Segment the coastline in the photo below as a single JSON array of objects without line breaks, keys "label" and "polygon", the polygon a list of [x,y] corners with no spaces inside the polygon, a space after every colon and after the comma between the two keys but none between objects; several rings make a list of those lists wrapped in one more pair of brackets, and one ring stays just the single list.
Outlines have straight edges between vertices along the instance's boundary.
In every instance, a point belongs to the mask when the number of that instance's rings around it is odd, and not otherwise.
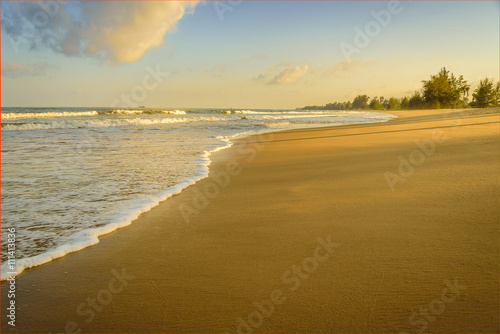
[{"label": "coastline", "polygon": [[[457,280],[468,289],[447,306],[440,320],[426,321],[433,331],[498,331],[498,295],[490,292],[498,287],[498,255],[490,252],[498,248],[498,108],[485,114],[483,110],[394,112],[400,118],[387,122],[281,131],[238,139],[232,147],[212,156],[210,176],[143,215],[128,229],[102,237],[98,245],[27,272],[18,278],[18,326],[11,328],[2,321],[2,332],[61,332],[80,329],[84,332],[221,332],[249,328],[254,332],[387,331],[406,331],[417,328],[407,321],[413,310],[433,302],[444,288],[443,282]],[[259,326],[249,325],[249,315],[264,304],[263,300],[275,300],[273,311]],[[414,137],[424,143],[420,151],[425,161],[398,171],[402,160],[409,162],[420,147],[413,142]],[[316,256],[316,269],[294,276],[292,266]],[[110,281],[124,270],[134,279],[123,283],[123,291],[113,292]],[[90,315],[91,308],[77,308],[89,298],[113,297]],[[330,236],[335,249],[324,247],[320,256],[317,247],[326,243]],[[271,295],[277,290],[290,292],[285,296]],[[473,222],[471,217],[479,217],[481,225]],[[8,301],[3,288],[2,303]],[[476,315],[466,313],[472,306]],[[434,150],[424,144],[434,142]],[[457,206],[469,202],[469,208]],[[282,282],[285,275],[290,284]],[[458,177],[464,184],[454,182]]]},{"label": "coastline", "polygon": [[[195,161],[197,163],[194,167],[197,175],[182,180],[177,184],[153,196],[149,196],[133,203],[131,208],[114,219],[115,220],[103,226],[81,231],[73,235],[73,239],[77,239],[79,241],[69,244],[64,244],[53,249],[50,249],[43,253],[30,257],[16,260],[16,268],[14,272],[16,277],[23,273],[27,269],[31,269],[46,264],[70,254],[86,249],[99,243],[99,237],[109,234],[123,228],[131,225],[140,215],[149,211],[154,208],[167,199],[178,194],[185,189],[208,176],[209,172],[209,167],[211,163],[210,156],[214,153],[231,147],[233,143],[223,138],[220,138],[221,142],[226,144],[207,151],[205,151],[198,156]],[[12,270],[8,269],[10,265],[7,260],[2,264],[0,281],[5,281],[12,276]]]},{"label": "coastline", "polygon": [[[13,269],[9,261],[4,261],[1,265],[0,281],[6,281],[9,277],[21,275],[26,269],[35,268],[63,257],[69,254],[77,252],[98,244],[100,237],[114,232],[118,230],[131,225],[141,215],[151,210],[167,199],[178,194],[195,183],[208,177],[210,164],[212,162],[210,158],[213,154],[231,147],[234,143],[234,139],[241,139],[252,136],[257,136],[268,133],[284,131],[271,129],[264,131],[251,131],[238,133],[227,137],[217,136],[222,145],[209,150],[206,150],[198,155],[194,161],[193,169],[196,175],[187,178],[155,195],[145,197],[139,200],[129,203],[129,208],[117,215],[109,222],[102,226],[82,230],[72,235],[73,242],[60,245],[37,255],[15,260],[16,269]],[[97,115],[96,111],[84,112],[85,115]],[[362,123],[376,123],[385,121],[370,121]],[[75,116],[81,116],[81,112]],[[176,115],[180,110],[176,110]],[[26,114],[21,114],[24,118]]]}]

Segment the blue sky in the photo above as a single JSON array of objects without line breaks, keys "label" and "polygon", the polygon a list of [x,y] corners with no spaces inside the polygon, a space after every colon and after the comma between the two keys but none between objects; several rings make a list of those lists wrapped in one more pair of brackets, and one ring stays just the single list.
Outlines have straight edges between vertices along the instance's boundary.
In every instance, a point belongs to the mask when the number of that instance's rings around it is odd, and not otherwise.
[{"label": "blue sky", "polygon": [[[293,108],[307,105],[349,100],[358,94],[402,97],[421,87],[421,82],[445,66],[457,75],[462,74],[474,87],[484,76],[499,80],[499,3],[484,1],[418,1],[395,3],[396,13],[390,13],[388,2],[294,1],[190,2],[99,2],[71,3],[71,8],[52,4],[52,11],[34,2],[24,3],[14,6],[12,2],[2,2],[2,106],[117,106],[182,107]],[[367,46],[358,47],[354,41],[358,30],[366,32],[369,27],[375,28]],[[390,21],[384,27],[374,19],[373,13],[389,13]],[[357,47],[357,53],[346,54],[341,48],[342,44]],[[163,73],[159,81],[150,81],[153,68]],[[25,33],[33,25],[35,14],[39,20],[34,34]]]}]

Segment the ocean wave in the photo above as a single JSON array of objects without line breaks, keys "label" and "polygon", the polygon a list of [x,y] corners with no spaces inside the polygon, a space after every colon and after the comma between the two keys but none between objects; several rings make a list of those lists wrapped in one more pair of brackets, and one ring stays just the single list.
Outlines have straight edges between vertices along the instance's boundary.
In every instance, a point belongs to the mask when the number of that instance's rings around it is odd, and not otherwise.
[{"label": "ocean wave", "polygon": [[213,112],[223,114],[262,114],[266,114],[270,112],[263,112],[248,110],[213,110]]},{"label": "ocean wave", "polygon": [[197,119],[179,118],[146,119],[140,118],[135,118],[133,119],[106,119],[102,120],[96,119],[85,121],[55,121],[44,123],[6,123],[2,124],[2,131],[22,131],[37,130],[60,129],[98,128],[116,127],[158,125],[163,124],[182,123],[193,122]]},{"label": "ocean wave", "polygon": [[1,119],[4,120],[25,119],[32,118],[43,118],[62,117],[91,116],[95,116],[99,114],[97,111],[86,111],[82,112],[56,112],[34,113],[1,113]]},{"label": "ocean wave", "polygon": [[146,109],[142,110],[124,109],[112,109],[108,110],[104,110],[98,111],[93,110],[89,111],[71,112],[64,111],[60,112],[53,112],[31,113],[1,113],[1,120],[29,119],[36,118],[44,118],[67,117],[83,117],[87,116],[108,115],[110,114],[123,115],[157,114],[182,115],[186,115],[186,112],[182,110],[152,110]]},{"label": "ocean wave", "polygon": [[118,109],[114,110],[106,110],[97,112],[101,115],[110,114],[118,114],[129,115],[142,114],[146,112],[146,110],[129,110],[121,109]]},{"label": "ocean wave", "polygon": [[321,112],[313,111],[315,112],[299,111],[292,111],[294,110],[286,111],[273,111],[271,110],[267,111],[245,110],[214,110],[212,111],[216,113],[227,114],[240,114],[261,115],[267,115],[271,114],[280,115],[305,114],[303,115],[323,114],[326,112]]},{"label": "ocean wave", "polygon": [[289,122],[272,122],[268,123],[264,123],[263,125],[269,128],[274,128],[285,127],[291,123]]},{"label": "ocean wave", "polygon": [[23,131],[38,130],[61,129],[99,128],[119,127],[140,126],[158,125],[180,123],[188,123],[204,121],[211,122],[221,121],[224,118],[216,117],[207,117],[174,118],[139,118],[117,119],[102,119],[80,120],[75,120],[55,121],[45,122],[3,123],[1,126],[2,131]]},{"label": "ocean wave", "polygon": [[327,117],[332,117],[328,115],[316,115],[312,114],[308,115],[286,114],[281,114],[279,115],[263,115],[262,114],[261,119],[272,120],[292,119],[310,118]]},{"label": "ocean wave", "polygon": [[236,114],[246,114],[267,115],[302,115],[306,116],[319,115],[323,115],[323,116],[328,112],[318,111],[311,112],[303,111],[296,111],[292,110],[286,111],[262,111],[242,110],[237,110],[233,112]]},{"label": "ocean wave", "polygon": [[162,113],[176,115],[185,115],[186,113],[185,111],[179,110],[176,110],[172,111],[162,111]]},{"label": "ocean wave", "polygon": [[15,270],[11,270],[7,261],[1,264],[1,281],[7,280],[11,276],[9,273],[14,271],[16,276],[23,272],[24,270],[44,264],[61,257],[99,243],[99,237],[103,235],[111,233],[118,229],[128,226],[134,221],[143,213],[149,211],[160,203],[173,196],[179,193],[186,188],[209,176],[209,167],[211,163],[210,155],[221,150],[231,147],[233,144],[229,139],[236,136],[226,137],[219,136],[218,139],[225,144],[212,150],[204,151],[196,160],[197,163],[194,176],[185,179],[176,185],[168,188],[155,196],[147,196],[130,204],[128,208],[115,217],[113,221],[106,225],[100,227],[92,228],[78,232],[72,236],[71,241],[56,248],[35,256],[19,259],[15,263]]},{"label": "ocean wave", "polygon": [[124,115],[128,115],[149,114],[160,114],[181,115],[185,115],[186,113],[185,111],[179,110],[160,110],[142,109],[138,110],[124,109],[114,109],[116,110],[111,110],[99,111],[98,113],[101,115],[113,114]]},{"label": "ocean wave", "polygon": [[236,110],[232,112],[235,114],[258,114],[256,115],[261,114],[265,114],[265,112],[254,111],[248,110]]}]

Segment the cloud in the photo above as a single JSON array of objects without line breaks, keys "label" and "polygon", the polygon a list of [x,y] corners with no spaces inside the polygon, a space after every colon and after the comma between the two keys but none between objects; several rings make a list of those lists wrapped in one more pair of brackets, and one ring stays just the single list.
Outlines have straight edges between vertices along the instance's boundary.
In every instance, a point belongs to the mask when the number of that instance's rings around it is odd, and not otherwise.
[{"label": "cloud", "polygon": [[268,68],[266,72],[259,75],[254,79],[258,81],[263,81],[267,79],[270,74],[276,70],[278,66],[274,66],[276,67],[272,67]]},{"label": "cloud", "polygon": [[361,61],[357,60],[353,60],[349,59],[351,60],[341,61],[343,62],[338,62],[334,65],[333,70],[327,71],[326,71],[322,74],[327,77],[332,75],[336,77],[345,75],[356,70],[357,69],[361,67],[371,65],[376,63],[376,60]]},{"label": "cloud", "polygon": [[288,67],[283,70],[277,74],[275,76],[269,83],[270,84],[288,84],[293,83],[300,79],[302,77],[308,72],[309,68],[307,65],[302,66]]},{"label": "cloud", "polygon": [[[302,66],[298,66],[292,67],[290,63],[282,61],[275,66],[268,68],[267,71],[257,76],[254,80],[261,81],[267,81],[267,84],[290,84],[295,82],[307,74],[310,68],[306,65]],[[274,77],[268,81],[266,80],[274,74]]]},{"label": "cloud", "polygon": [[46,70],[51,67],[53,67],[53,65],[45,63],[40,62],[32,65],[23,65],[16,63],[11,64],[9,63],[2,63],[1,68],[1,75],[7,77],[12,78],[16,78],[28,76],[38,76],[46,74]]},{"label": "cloud", "polygon": [[49,9],[45,8],[45,2],[36,1],[8,2],[2,14],[2,27],[17,45],[25,44],[31,49],[49,48],[56,52],[71,56],[93,56],[112,63],[134,63],[143,57],[148,50],[160,47],[167,32],[175,31],[177,22],[187,13],[191,13],[199,1],[89,1],[71,2],[64,4],[55,1]]}]

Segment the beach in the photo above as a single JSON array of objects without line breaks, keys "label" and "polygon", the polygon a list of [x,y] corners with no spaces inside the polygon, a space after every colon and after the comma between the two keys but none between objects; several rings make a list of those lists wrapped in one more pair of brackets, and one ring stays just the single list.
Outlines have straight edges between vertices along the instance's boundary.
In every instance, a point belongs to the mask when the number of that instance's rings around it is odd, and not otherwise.
[{"label": "beach", "polygon": [[398,118],[382,123],[300,129],[258,135],[237,140],[231,148],[213,154],[209,177],[200,181],[141,216],[128,227],[101,237],[99,244],[22,273],[15,281],[15,327],[8,325],[9,282],[2,281],[2,332],[167,333],[284,332],[377,333],[423,332],[440,333],[499,332],[499,109],[392,111]]}]

